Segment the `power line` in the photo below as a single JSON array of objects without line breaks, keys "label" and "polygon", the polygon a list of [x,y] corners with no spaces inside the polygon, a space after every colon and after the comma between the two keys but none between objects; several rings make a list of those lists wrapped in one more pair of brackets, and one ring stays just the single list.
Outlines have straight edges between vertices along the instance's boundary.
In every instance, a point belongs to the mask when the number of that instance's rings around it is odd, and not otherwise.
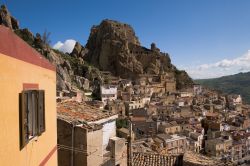
[{"label": "power line", "polygon": [[[92,155],[98,151],[98,149],[94,150],[96,151],[88,152],[84,150],[78,150],[75,148],[73,148],[65,146],[66,147],[62,146],[60,146],[59,144],[58,149],[63,149],[68,150],[74,152],[82,153],[88,155]],[[97,156],[101,156],[99,155],[94,155]]]}]

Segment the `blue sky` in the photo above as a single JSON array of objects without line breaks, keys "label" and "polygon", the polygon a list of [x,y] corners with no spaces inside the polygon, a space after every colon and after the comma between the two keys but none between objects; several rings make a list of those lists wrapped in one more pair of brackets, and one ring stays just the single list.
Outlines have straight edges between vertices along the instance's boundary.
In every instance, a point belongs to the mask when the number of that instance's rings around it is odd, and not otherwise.
[{"label": "blue sky", "polygon": [[31,0],[0,0],[0,3],[6,3],[9,10],[20,22],[22,28],[27,27],[34,33],[38,32],[42,33],[46,28],[51,34],[51,40],[53,45],[60,41],[62,46],[66,40],[71,39],[78,41],[85,46],[92,25],[96,25],[106,18],[128,23],[133,27],[142,45],[149,47],[152,42],[155,42],[161,51],[169,53],[173,63],[179,68],[187,70],[190,75],[194,78],[208,78],[248,71],[250,70],[250,55],[247,53],[250,48],[250,1],[246,0],[154,0],[104,0],[91,0],[87,1],[83,0],[74,0],[68,1],[60,0],[43,0],[39,1]]}]

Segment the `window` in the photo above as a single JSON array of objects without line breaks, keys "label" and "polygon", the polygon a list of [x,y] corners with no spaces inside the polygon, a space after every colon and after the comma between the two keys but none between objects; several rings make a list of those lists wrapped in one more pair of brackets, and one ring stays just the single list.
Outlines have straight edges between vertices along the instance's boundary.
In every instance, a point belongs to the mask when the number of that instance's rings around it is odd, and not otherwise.
[{"label": "window", "polygon": [[45,94],[44,90],[24,90],[20,95],[20,147],[22,148],[27,144],[29,140],[36,136],[40,136],[45,130],[45,98],[44,94]]}]

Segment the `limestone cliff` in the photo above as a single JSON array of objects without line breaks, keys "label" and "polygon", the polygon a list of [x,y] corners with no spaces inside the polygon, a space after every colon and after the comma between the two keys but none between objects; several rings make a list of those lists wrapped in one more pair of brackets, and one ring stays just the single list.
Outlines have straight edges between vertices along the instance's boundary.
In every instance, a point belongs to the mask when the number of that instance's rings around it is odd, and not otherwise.
[{"label": "limestone cliff", "polygon": [[7,6],[2,5],[0,9],[0,24],[4,25],[10,28],[10,29],[14,29],[14,30],[19,28],[19,24],[17,20],[13,17],[10,14],[7,8],[5,7]]},{"label": "limestone cliff", "polygon": [[192,80],[185,71],[179,71],[173,64],[172,66],[170,58],[167,53],[163,53],[159,50],[153,42],[150,49],[141,46],[139,41],[135,34],[134,30],[130,25],[111,20],[103,20],[100,25],[92,27],[91,31],[86,47],[88,51],[84,57],[84,61],[85,60],[97,67],[101,70],[109,71],[115,75],[124,78],[135,78],[139,74],[159,74],[160,70],[173,73],[176,78],[177,82],[177,87],[178,89],[190,86],[193,82]]},{"label": "limestone cliff", "polygon": [[[22,29],[19,26],[18,22],[15,18],[11,16],[10,12],[7,10],[6,6],[2,5],[0,9],[0,25],[4,25],[14,31],[16,34],[44,56],[52,63],[56,66],[56,71],[57,81],[56,79],[57,86],[57,90],[61,91],[62,90],[73,91],[79,89],[84,89],[89,90],[89,81],[83,76],[91,77],[95,77],[90,74],[95,74],[95,72],[91,72],[93,69],[89,67],[89,65],[84,63],[80,52],[77,52],[77,57],[73,57],[69,54],[65,54],[57,50],[52,49],[44,40],[43,42],[42,36],[38,33],[35,35],[26,28]],[[83,54],[85,54],[84,49],[80,48]],[[76,46],[75,50],[77,48],[77,44]]]},{"label": "limestone cliff", "polygon": [[21,29],[17,20],[13,17],[11,15],[5,6],[1,6],[0,11],[0,24],[8,27],[14,31],[18,35],[31,46],[38,51],[57,67],[57,90],[66,90],[70,91],[74,89],[82,89],[89,90],[88,83],[93,83],[93,80],[103,80],[101,72],[98,70],[110,71],[113,75],[133,79],[139,74],[157,74],[162,70],[173,73],[177,81],[177,88],[187,87],[191,85],[192,81],[185,71],[180,71],[172,64],[168,54],[160,52],[160,51],[153,42],[150,49],[141,46],[138,38],[137,38],[133,29],[130,25],[110,20],[103,20],[100,25],[92,27],[89,38],[85,47],[77,42],[71,54],[65,54],[57,50],[52,49],[42,38],[39,32],[35,35],[26,28]]}]

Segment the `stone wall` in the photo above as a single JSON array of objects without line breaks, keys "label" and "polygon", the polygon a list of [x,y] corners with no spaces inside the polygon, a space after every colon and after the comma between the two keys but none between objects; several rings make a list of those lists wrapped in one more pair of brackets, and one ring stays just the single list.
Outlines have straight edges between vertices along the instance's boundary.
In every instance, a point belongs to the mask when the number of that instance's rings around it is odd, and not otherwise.
[{"label": "stone wall", "polygon": [[[58,145],[58,166],[68,166],[72,164],[72,163],[76,166],[101,165],[103,161],[102,136],[102,129],[94,131],[89,131],[83,127],[77,126],[76,125],[73,129],[73,124],[72,124],[58,118],[57,123]],[[73,136],[72,134],[73,131]],[[73,149],[73,154],[72,152]]]}]

